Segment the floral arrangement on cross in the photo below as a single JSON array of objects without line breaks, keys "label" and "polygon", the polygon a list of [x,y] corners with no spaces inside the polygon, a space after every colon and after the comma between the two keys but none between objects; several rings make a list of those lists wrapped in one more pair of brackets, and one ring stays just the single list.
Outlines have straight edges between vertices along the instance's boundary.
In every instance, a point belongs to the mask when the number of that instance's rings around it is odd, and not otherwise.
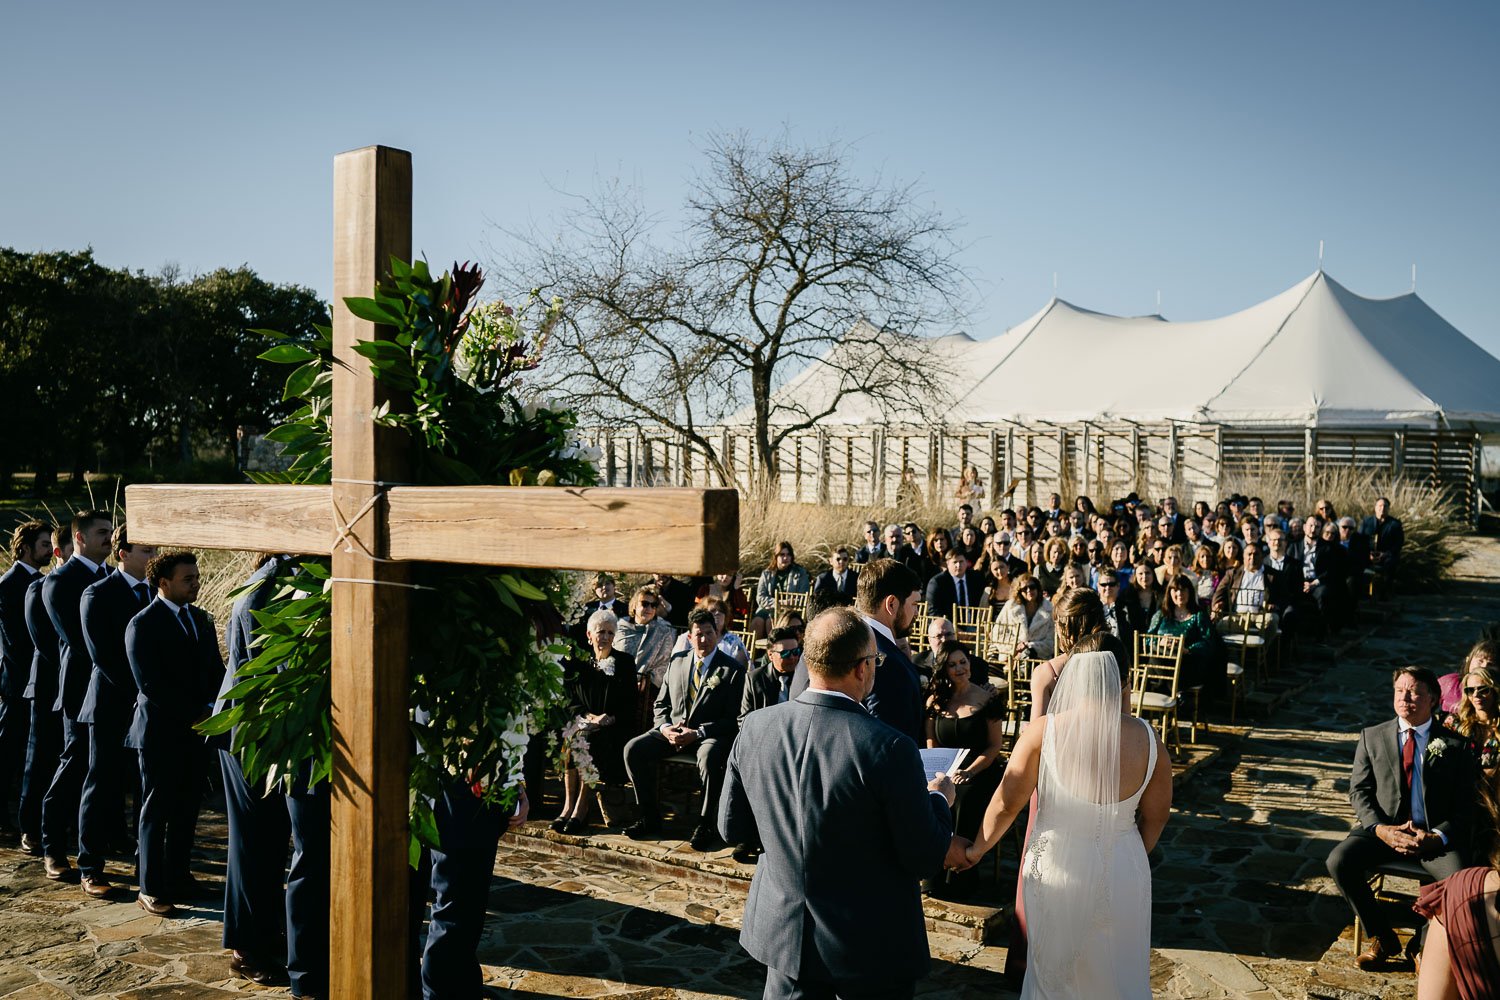
[{"label": "floral arrangement on cross", "polygon": [[[562,303],[542,303],[534,290],[519,310],[501,302],[475,303],[484,279],[479,268],[465,263],[435,278],[424,261],[408,263],[392,258],[389,279],[370,297],[345,300],[354,316],[394,328],[393,338],[356,346],[392,398],[373,415],[378,423],[403,432],[410,441],[410,481],[420,485],[595,485],[597,453],[574,439],[575,415],[523,397],[521,376],[536,367]],[[564,697],[562,659],[573,651],[563,632],[563,615],[572,600],[570,580],[559,571],[413,563],[410,610],[411,860],[415,866],[422,845],[436,846],[437,834],[429,799],[457,781],[492,803],[513,809],[522,777],[522,762],[531,734],[556,730]],[[255,616],[255,654],[228,695],[234,704],[199,727],[208,735],[234,731],[233,748],[251,784],[312,786],[329,779],[332,769],[330,560],[320,556],[288,558],[275,580],[276,594]],[[284,398],[301,404],[291,416],[268,434],[292,461],[286,471],[251,473],[262,483],[328,484],[332,478],[331,394],[333,359],[331,329],[319,328],[311,342],[293,342],[275,331],[256,331],[279,341],[260,357],[295,367],[286,380]],[[572,757],[588,759],[586,738],[572,733]]]}]

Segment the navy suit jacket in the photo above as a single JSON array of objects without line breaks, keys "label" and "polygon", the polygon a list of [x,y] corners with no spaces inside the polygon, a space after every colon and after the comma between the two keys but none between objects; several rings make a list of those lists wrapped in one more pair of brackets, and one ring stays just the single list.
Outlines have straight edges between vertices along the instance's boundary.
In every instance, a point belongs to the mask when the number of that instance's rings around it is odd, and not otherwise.
[{"label": "navy suit jacket", "polygon": [[856,596],[858,579],[857,574],[852,570],[846,570],[844,584],[841,588],[838,584],[834,572],[830,569],[819,574],[813,585],[813,590],[820,594],[832,594],[837,601],[846,604],[852,604]]},{"label": "navy suit jacket", "polygon": [[188,745],[199,737],[191,727],[211,704],[223,678],[223,666],[212,619],[198,607],[190,608],[197,638],[190,637],[170,608],[158,598],[131,619],[126,631],[125,646],[132,674],[138,689],[134,714],[124,745],[140,749]]},{"label": "navy suit jacket", "polygon": [[[925,596],[928,606],[928,616],[949,618],[956,602],[957,588],[955,579],[949,572],[945,571],[931,578],[926,588]],[[965,606],[982,606],[985,581],[980,574],[968,570],[963,577],[967,591],[967,601]]]},{"label": "navy suit jacket", "polygon": [[129,722],[137,691],[125,652],[125,631],[131,619],[149,603],[150,591],[147,587],[148,600],[144,604],[118,568],[103,580],[89,586],[82,595],[80,607],[84,637],[93,666],[87,689],[78,714],[78,721],[86,723],[113,722],[122,727]]},{"label": "navy suit jacket", "polygon": [[[872,627],[879,652],[885,654],[885,660],[877,670],[874,687],[864,704],[874,717],[903,733],[920,746],[925,739],[922,715],[922,683],[915,666],[902,651]],[[810,678],[804,657],[798,661],[790,694],[795,699],[809,688]]]},{"label": "navy suit jacket", "polygon": [[47,710],[55,711],[59,668],[57,659],[58,639],[44,605],[42,590],[45,577],[40,577],[32,581],[26,590],[25,617],[27,631],[32,641],[33,649],[31,668],[23,696],[40,702]]},{"label": "navy suit jacket", "polygon": [[34,646],[26,624],[26,598],[29,585],[40,578],[39,573],[16,561],[0,579],[0,692],[8,699],[19,699],[25,696],[32,666]]},{"label": "navy suit jacket", "polygon": [[57,636],[59,672],[58,689],[53,709],[63,711],[67,719],[77,721],[92,673],[92,663],[83,633],[81,617],[82,592],[99,578],[76,555],[45,577],[42,587],[43,602]]},{"label": "navy suit jacket", "polygon": [[[275,556],[255,570],[244,585],[255,588],[246,591],[235,602],[225,626],[225,643],[228,653],[228,663],[212,709],[215,715],[231,707],[233,703],[224,697],[238,682],[236,675],[240,669],[254,658],[256,651],[252,648],[256,623],[254,612],[263,608],[276,593],[275,577],[285,566],[282,556]],[[211,746],[227,750],[232,748],[233,730],[208,738]]]},{"label": "navy suit jacket", "polygon": [[803,977],[805,964],[830,973],[835,982],[913,980],[927,972],[929,958],[919,880],[939,874],[952,834],[952,813],[942,797],[927,792],[924,771],[915,743],[865,713],[857,702],[837,695],[808,690],[792,701],[750,713],[731,752],[719,808],[719,831],[729,842],[763,845],[745,907],[740,942],[752,957],[794,979]]}]

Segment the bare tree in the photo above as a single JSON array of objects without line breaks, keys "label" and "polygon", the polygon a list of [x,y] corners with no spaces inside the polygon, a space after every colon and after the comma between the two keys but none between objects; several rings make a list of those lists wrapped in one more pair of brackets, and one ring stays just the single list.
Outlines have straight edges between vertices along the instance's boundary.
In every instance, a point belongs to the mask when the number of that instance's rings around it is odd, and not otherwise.
[{"label": "bare tree", "polygon": [[[538,374],[541,387],[592,418],[625,426],[663,426],[688,440],[729,482],[733,477],[710,429],[729,423],[752,426],[761,475],[775,479],[781,441],[833,414],[846,397],[863,393],[878,410],[934,415],[947,400],[948,372],[929,335],[953,329],[965,275],[957,263],[953,224],[918,203],[913,187],[860,182],[845,167],[844,147],[798,148],[784,137],[767,145],[737,135],[712,138],[705,151],[708,163],[688,196],[683,234],[669,245],[657,242],[658,226],[631,192],[612,186],[566,218],[561,237],[520,236],[523,252],[506,266],[515,279],[564,299],[566,310]],[[806,373],[788,392],[787,383],[805,369]]]}]

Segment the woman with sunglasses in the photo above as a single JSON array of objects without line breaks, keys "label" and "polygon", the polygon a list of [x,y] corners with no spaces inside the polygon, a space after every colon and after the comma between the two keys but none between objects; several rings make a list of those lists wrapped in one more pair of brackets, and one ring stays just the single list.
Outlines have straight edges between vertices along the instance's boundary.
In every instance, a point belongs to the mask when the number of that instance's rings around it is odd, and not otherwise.
[{"label": "woman with sunglasses", "polygon": [[1032,574],[1022,573],[1012,582],[1011,597],[997,617],[996,624],[1014,624],[1020,626],[1020,635],[1013,654],[1019,658],[1049,659],[1053,654],[1055,641],[1051,602],[1044,596],[1041,584]]},{"label": "woman with sunglasses", "polygon": [[[997,765],[1003,743],[1002,717],[1006,702],[994,689],[973,681],[970,655],[964,644],[952,638],[941,645],[935,658],[937,666],[927,688],[925,703],[925,745],[929,748],[961,748],[969,750],[961,767],[950,774],[956,788],[954,830],[957,835],[973,840],[984,812],[1005,768]],[[978,873],[971,869],[963,873],[949,873],[945,891],[938,894],[945,898],[962,898],[972,892]]]},{"label": "woman with sunglasses", "polygon": [[1479,643],[1469,652],[1462,675],[1462,700],[1448,722],[1451,728],[1467,739],[1483,771],[1492,777],[1500,766],[1500,666],[1493,654],[1500,651],[1500,644],[1488,639]]},{"label": "woman with sunglasses", "polygon": [[629,606],[630,616],[619,621],[613,647],[628,654],[636,663],[639,689],[642,695],[644,717],[650,719],[652,703],[667,671],[672,647],[676,639],[676,630],[662,615],[662,601],[659,590],[652,584],[637,589],[632,596]]}]

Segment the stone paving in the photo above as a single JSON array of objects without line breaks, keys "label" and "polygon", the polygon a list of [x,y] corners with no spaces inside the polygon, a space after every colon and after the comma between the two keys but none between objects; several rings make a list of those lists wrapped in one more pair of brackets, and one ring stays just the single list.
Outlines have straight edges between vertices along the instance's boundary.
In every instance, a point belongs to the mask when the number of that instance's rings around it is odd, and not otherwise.
[{"label": "stone paving", "polygon": [[[1402,597],[1399,615],[1372,621],[1349,647],[1309,649],[1273,713],[1232,731],[1217,723],[1210,745],[1218,748],[1177,791],[1172,819],[1154,856],[1152,991],[1170,998],[1395,998],[1415,995],[1409,969],[1373,976],[1354,969],[1351,916],[1327,876],[1323,861],[1351,822],[1346,783],[1357,728],[1389,716],[1389,669],[1413,661],[1450,671],[1483,625],[1500,621],[1500,540],[1485,538],[1442,594]],[[664,998],[759,996],[763,972],[739,950],[736,938],[748,873],[723,854],[703,859],[674,841],[627,855],[618,837],[558,838],[537,822],[523,837],[507,838],[495,867],[489,921],[479,950],[493,995]],[[143,914],[127,890],[116,903],[88,900],[76,885],[47,882],[41,863],[0,844],[0,997],[15,1000],[105,997],[133,1000],[285,995],[232,978],[219,938],[219,903],[203,903],[184,918],[165,920]],[[928,910],[934,966],[918,993],[933,998],[1012,997],[1000,974],[1006,952],[992,917],[1010,886],[1014,847],[993,888],[973,906],[933,903]],[[222,821],[206,815],[196,870],[217,885],[222,872]],[[986,922],[998,944],[977,941]]]}]

